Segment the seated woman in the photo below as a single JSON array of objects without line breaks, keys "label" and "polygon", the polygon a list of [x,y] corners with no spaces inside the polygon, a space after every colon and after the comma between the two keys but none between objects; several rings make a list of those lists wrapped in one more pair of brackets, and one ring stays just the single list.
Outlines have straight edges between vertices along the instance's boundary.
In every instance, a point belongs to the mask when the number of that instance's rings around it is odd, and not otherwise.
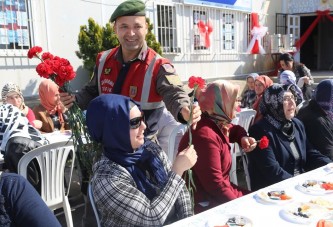
[{"label": "seated woman", "polygon": [[312,85],[314,81],[310,71],[304,64],[297,62],[295,62],[293,56],[289,53],[285,53],[280,55],[279,60],[281,67],[281,69],[279,69],[278,78],[284,70],[288,70],[293,71],[296,77],[296,81],[297,85],[301,88],[303,95],[303,99],[306,100],[310,100],[312,97],[312,92],[313,90],[311,86]]},{"label": "seated woman", "polygon": [[[193,168],[193,176],[196,187],[194,201],[195,212],[198,213],[247,194],[248,190],[242,189],[230,182],[229,174],[232,162],[229,143],[239,143],[245,151],[252,151],[256,145],[256,140],[247,136],[247,132],[240,126],[231,124],[231,120],[235,117],[236,111],[236,100],[239,87],[224,80],[217,80],[207,85],[205,89],[197,92],[196,96],[203,113],[200,120],[197,124],[196,129],[192,131],[193,144],[196,149],[198,156],[198,161]],[[179,150],[185,149],[190,140],[188,131],[182,138],[179,146]]]},{"label": "seated woman", "polygon": [[279,79],[280,80],[280,84],[288,85],[293,84],[295,87],[297,94],[296,98],[297,96],[296,104],[297,106],[303,102],[303,94],[301,89],[297,86],[296,81],[296,77],[294,73],[292,71],[288,70],[283,70],[285,71],[281,72]]},{"label": "seated woman", "polygon": [[197,157],[196,153],[192,146],[182,151],[171,166],[165,153],[158,145],[145,138],[143,133],[146,127],[141,109],[133,100],[128,97],[112,94],[98,96],[89,104],[86,115],[88,129],[93,139],[102,144],[103,152],[102,158],[93,165],[93,176],[91,181],[93,193],[98,210],[101,215],[102,226],[161,226],[178,220],[193,215],[191,200],[181,175],[195,164]]},{"label": "seated woman", "polygon": [[333,79],[325,79],[320,82],[317,86],[314,93],[312,100],[310,100],[308,105],[300,109],[298,115],[297,113],[297,118],[301,120],[304,124],[307,137],[315,149],[319,150],[323,154],[333,160]]},{"label": "seated woman", "polygon": [[27,106],[25,105],[23,95],[20,88],[15,84],[13,83],[6,83],[2,89],[2,100],[3,104],[11,104],[15,106],[21,110],[24,115],[28,118],[30,124],[35,127],[35,128],[40,129],[42,125],[42,121],[36,120],[35,115],[31,109]]},{"label": "seated woman", "polygon": [[275,84],[264,91],[262,102],[260,105],[260,110],[263,116],[261,120],[250,127],[249,134],[258,140],[265,136],[269,139],[269,144],[267,148],[262,148],[258,147],[252,152],[247,154],[249,161],[248,166],[251,182],[251,189],[256,190],[270,185],[324,165],[332,161],[318,151],[313,149],[308,140],[306,135],[304,126],[300,120],[294,118],[296,107],[295,101],[296,93],[295,85],[285,85]]},{"label": "seated woman", "polygon": [[258,121],[262,118],[262,116],[259,110],[259,105],[262,99],[263,94],[265,90],[273,84],[273,82],[268,76],[264,75],[259,75],[255,80],[255,88],[256,98],[253,104],[252,109],[256,110],[256,115],[254,119],[254,123]]},{"label": "seated woman", "polygon": [[241,103],[240,107],[243,108],[252,108],[254,102],[256,98],[255,87],[255,80],[259,75],[256,73],[250,73],[246,78],[247,88],[242,95]]},{"label": "seated woman", "polygon": [[62,131],[65,130],[69,130],[68,118],[65,113],[67,110],[60,100],[59,90],[58,86],[53,81],[49,79],[45,79],[40,83],[39,90],[40,104],[32,109],[35,114],[36,119],[41,120],[43,124],[39,131],[45,133],[49,133],[58,130]]},{"label": "seated woman", "polygon": [[30,185],[26,179],[19,175],[12,173],[1,173],[0,178],[0,226],[21,227],[29,226],[40,227],[61,227],[60,223],[55,216],[47,206],[35,189]]}]

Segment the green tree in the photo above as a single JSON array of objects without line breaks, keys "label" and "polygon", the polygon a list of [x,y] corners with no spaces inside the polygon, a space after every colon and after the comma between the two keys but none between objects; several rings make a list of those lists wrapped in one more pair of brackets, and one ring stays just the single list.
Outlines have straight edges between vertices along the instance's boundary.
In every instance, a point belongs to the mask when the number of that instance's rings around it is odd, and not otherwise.
[{"label": "green tree", "polygon": [[[119,45],[119,43],[113,28],[110,23],[107,23],[104,28],[99,25],[90,17],[88,20],[88,26],[84,25],[80,26],[80,32],[78,38],[79,51],[76,51],[76,55],[83,60],[83,67],[87,70],[92,74],[97,54],[102,51],[113,48]],[[156,37],[153,33],[153,26],[150,22],[149,18],[147,18],[148,28],[148,32],[146,37],[147,45],[153,49],[161,55],[162,52],[160,44],[156,39]]]}]

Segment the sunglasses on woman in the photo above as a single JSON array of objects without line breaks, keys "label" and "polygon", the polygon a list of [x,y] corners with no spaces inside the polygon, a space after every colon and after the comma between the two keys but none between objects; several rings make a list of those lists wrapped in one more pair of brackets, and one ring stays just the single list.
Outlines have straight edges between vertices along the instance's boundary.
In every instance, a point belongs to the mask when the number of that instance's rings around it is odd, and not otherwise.
[{"label": "sunglasses on woman", "polygon": [[131,119],[130,119],[129,123],[130,121],[130,128],[132,129],[136,129],[140,127],[141,126],[141,122],[145,120],[144,118],[144,114],[142,112],[140,117],[138,117]]}]

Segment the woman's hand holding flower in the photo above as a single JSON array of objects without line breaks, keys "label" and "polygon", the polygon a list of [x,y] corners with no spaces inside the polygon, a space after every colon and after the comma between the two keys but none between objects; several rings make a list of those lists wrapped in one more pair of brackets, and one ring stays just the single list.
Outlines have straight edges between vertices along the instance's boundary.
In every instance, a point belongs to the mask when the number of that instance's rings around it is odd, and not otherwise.
[{"label": "woman's hand holding flower", "polygon": [[194,145],[192,145],[187,148],[179,153],[176,158],[174,162],[172,167],[172,171],[173,171],[180,176],[182,176],[184,172],[194,166],[194,165],[197,161],[197,154],[193,146]]},{"label": "woman's hand holding flower", "polygon": [[255,149],[256,145],[257,147],[257,142],[254,138],[246,136],[245,136],[243,137],[242,137],[241,141],[241,145],[242,149],[246,152],[250,152]]}]

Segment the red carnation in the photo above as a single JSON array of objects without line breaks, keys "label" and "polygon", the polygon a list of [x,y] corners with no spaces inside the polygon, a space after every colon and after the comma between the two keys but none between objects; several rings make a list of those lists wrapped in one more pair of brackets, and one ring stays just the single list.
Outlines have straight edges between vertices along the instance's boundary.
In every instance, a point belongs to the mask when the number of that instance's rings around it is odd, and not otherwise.
[{"label": "red carnation", "polygon": [[189,83],[188,84],[189,88],[194,88],[196,86],[200,88],[201,89],[203,89],[205,86],[205,80],[200,77],[191,76],[189,79]]},{"label": "red carnation", "polygon": [[262,149],[266,149],[269,145],[269,139],[265,136],[264,136],[258,141],[259,143],[259,148]]},{"label": "red carnation", "polygon": [[42,54],[42,58],[44,61],[47,60],[51,60],[55,57],[51,54],[52,53],[46,52]]},{"label": "red carnation", "polygon": [[50,74],[54,73],[53,72],[52,68],[47,64],[48,63],[43,62],[39,64],[38,64],[36,68],[36,70],[39,76],[40,75],[41,77],[48,78],[49,78]]},{"label": "red carnation", "polygon": [[42,52],[42,48],[38,46],[34,46],[36,47],[31,47],[33,48],[29,49],[28,54],[27,54],[29,59],[31,59],[35,56],[37,56],[37,54]]}]

